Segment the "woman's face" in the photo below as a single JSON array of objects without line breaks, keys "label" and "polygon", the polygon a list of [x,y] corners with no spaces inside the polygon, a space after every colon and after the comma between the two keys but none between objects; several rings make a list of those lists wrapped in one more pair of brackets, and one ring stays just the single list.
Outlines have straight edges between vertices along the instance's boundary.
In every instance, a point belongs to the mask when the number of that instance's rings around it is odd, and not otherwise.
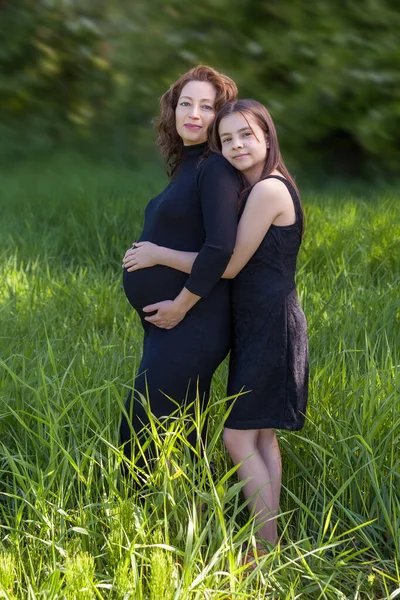
[{"label": "woman's face", "polygon": [[191,81],[183,87],[179,98],[175,112],[175,118],[177,133],[181,138],[185,146],[190,145],[199,144],[207,140],[208,127],[214,121],[215,115],[215,106],[216,90],[211,83],[198,81]]},{"label": "woman's face", "polygon": [[242,172],[247,180],[251,183],[258,181],[264,166],[267,153],[268,143],[264,132],[252,116],[246,116],[246,119],[239,111],[223,118],[220,122],[218,132],[221,142],[222,154],[236,169]]}]

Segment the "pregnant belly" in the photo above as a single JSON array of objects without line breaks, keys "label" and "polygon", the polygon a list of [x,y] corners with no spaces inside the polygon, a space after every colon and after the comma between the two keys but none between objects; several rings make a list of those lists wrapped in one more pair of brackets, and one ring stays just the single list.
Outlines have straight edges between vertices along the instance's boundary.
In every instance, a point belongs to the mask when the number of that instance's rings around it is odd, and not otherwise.
[{"label": "pregnant belly", "polygon": [[160,266],[156,266],[131,272],[124,269],[123,274],[123,284],[126,297],[135,310],[140,313],[144,306],[165,300],[173,300],[179,293],[187,281],[188,275],[168,267]]}]

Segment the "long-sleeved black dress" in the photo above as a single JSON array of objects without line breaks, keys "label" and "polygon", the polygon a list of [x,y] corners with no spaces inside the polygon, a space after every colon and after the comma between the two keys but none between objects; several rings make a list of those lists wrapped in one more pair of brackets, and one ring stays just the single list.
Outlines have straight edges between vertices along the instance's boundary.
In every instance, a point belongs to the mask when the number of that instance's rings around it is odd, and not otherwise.
[{"label": "long-sleeved black dress", "polygon": [[[151,412],[160,418],[170,415],[180,406],[194,402],[197,393],[204,407],[207,403],[212,375],[229,351],[231,339],[231,322],[229,281],[220,279],[231,257],[236,240],[238,198],[240,190],[239,178],[232,166],[220,154],[201,159],[207,147],[207,143],[184,147],[183,163],[164,191],[146,205],[144,229],[139,239],[178,250],[199,252],[190,275],[161,265],[132,272],[124,270],[123,277],[124,290],[128,300],[141,317],[144,330],[143,356],[134,385],[133,402],[130,394],[125,408],[131,417],[134,432],[139,432],[148,421],[140,396],[149,400]],[[177,326],[169,330],[159,328],[144,320],[143,306],[166,300],[173,300],[184,287],[202,298]],[[131,426],[123,416],[121,426],[121,442],[126,443],[131,437]],[[130,444],[125,444],[125,453],[130,456]]]}]

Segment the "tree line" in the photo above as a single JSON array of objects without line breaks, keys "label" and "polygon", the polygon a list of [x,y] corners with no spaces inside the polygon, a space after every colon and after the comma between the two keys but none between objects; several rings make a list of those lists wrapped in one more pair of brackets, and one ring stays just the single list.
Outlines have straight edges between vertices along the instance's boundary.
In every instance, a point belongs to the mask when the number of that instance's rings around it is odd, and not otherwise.
[{"label": "tree line", "polygon": [[316,164],[345,173],[377,169],[388,171],[396,168],[400,158],[399,140],[400,126],[400,45],[400,13],[395,0],[365,0],[361,2],[321,0],[311,4],[295,0],[204,0],[200,3],[183,3],[179,0],[107,0],[0,0],[0,130],[3,143],[11,153],[32,144],[44,149],[75,140],[103,142],[129,154],[153,145],[152,119],[157,115],[159,97],[177,76],[195,64],[209,64],[233,77],[237,83],[242,97],[253,97],[266,104],[276,122],[284,153],[308,166]]}]

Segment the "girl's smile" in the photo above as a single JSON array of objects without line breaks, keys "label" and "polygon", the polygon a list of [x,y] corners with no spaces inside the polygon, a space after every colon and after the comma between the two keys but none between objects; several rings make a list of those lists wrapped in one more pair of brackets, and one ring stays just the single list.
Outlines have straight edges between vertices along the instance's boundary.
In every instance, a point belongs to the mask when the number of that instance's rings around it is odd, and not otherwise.
[{"label": "girl's smile", "polygon": [[237,169],[242,172],[250,183],[255,183],[259,178],[263,169],[266,159],[268,150],[268,146],[265,134],[252,116],[237,112],[223,118],[220,123],[219,128],[219,133],[223,156]]}]

